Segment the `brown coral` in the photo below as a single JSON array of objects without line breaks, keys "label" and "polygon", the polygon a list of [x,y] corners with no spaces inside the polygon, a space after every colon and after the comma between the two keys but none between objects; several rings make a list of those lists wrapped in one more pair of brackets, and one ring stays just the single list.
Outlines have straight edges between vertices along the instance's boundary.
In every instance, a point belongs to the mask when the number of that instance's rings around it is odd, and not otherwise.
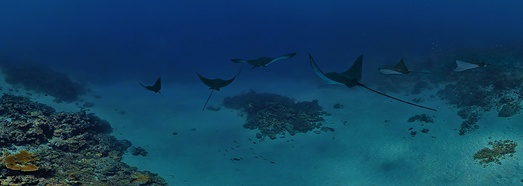
[{"label": "brown coral", "polygon": [[477,160],[479,160],[480,164],[485,165],[492,162],[497,162],[495,163],[501,164],[500,159],[504,158],[506,155],[511,156],[516,152],[515,149],[517,147],[517,143],[510,140],[497,140],[495,141],[487,143],[492,146],[492,149],[489,148],[485,148],[481,149],[474,154],[473,158]]},{"label": "brown coral", "polygon": [[22,150],[17,154],[13,155],[9,155],[6,157],[4,159],[5,164],[8,169],[21,171],[26,172],[36,171],[38,170],[38,166],[34,165],[35,164],[29,163],[39,159],[35,156],[35,155],[24,150]]}]

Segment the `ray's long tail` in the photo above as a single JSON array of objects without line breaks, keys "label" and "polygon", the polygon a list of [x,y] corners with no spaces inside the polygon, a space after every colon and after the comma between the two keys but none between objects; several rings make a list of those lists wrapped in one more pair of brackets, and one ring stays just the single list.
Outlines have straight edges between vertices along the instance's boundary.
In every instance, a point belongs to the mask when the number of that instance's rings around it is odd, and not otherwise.
[{"label": "ray's long tail", "polygon": [[371,91],[381,95],[398,101],[411,105],[422,108],[434,111],[436,111],[436,109],[431,108],[420,105],[397,98],[390,96],[386,94],[370,88],[366,86],[363,84],[358,84],[358,85]]},{"label": "ray's long tail", "polygon": [[203,105],[202,111],[204,111],[206,107],[206,106],[208,103],[208,102],[210,99],[213,93],[214,89],[211,89],[211,92],[208,97],[206,101],[204,107]]}]

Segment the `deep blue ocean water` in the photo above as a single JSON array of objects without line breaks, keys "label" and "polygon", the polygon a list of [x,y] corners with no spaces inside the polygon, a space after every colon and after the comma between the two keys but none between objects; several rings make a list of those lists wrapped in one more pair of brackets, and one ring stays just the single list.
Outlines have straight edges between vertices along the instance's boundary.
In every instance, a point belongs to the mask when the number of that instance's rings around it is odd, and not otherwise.
[{"label": "deep blue ocean water", "polygon": [[[131,140],[134,144],[146,147],[151,151],[149,157],[127,157],[131,165],[158,173],[172,185],[302,185],[355,185],[350,183],[373,185],[446,185],[516,183],[522,178],[520,160],[508,160],[507,167],[488,168],[460,166],[463,161],[465,165],[477,165],[471,157],[475,150],[486,145],[491,136],[503,138],[509,137],[521,143],[522,138],[518,131],[504,131],[508,120],[485,116],[482,123],[497,130],[484,130],[465,137],[458,136],[456,130],[461,122],[451,107],[440,100],[429,99],[421,104],[439,107],[435,115],[437,127],[430,128],[437,140],[427,137],[417,141],[411,140],[403,125],[408,117],[422,112],[359,88],[345,95],[346,88],[317,89],[308,85],[321,82],[310,67],[307,53],[311,53],[320,67],[326,71],[342,71],[349,67],[359,55],[363,54],[363,83],[372,85],[383,80],[384,76],[378,73],[377,68],[393,64],[403,57],[408,65],[422,70],[449,71],[454,59],[439,60],[438,56],[452,55],[458,51],[467,52],[482,51],[486,48],[519,48],[523,42],[523,1],[417,1],[411,0],[389,1],[275,1],[207,1],[199,0],[185,1],[59,1],[0,1],[0,59],[15,62],[28,61],[42,63],[67,74],[76,81],[84,82],[102,95],[103,99],[93,99],[97,106],[93,110],[103,118],[113,121],[117,137]],[[332,115],[328,122],[348,121],[349,127],[336,125],[337,132],[316,138],[309,133],[296,138],[296,150],[290,150],[290,145],[281,141],[255,146],[245,139],[253,137],[253,132],[234,125],[243,119],[225,109],[219,112],[199,112],[209,91],[198,79],[196,72],[209,77],[230,78],[241,69],[241,73],[237,80],[220,92],[215,92],[208,105],[219,106],[223,98],[252,88],[282,93],[300,100],[318,99]],[[229,148],[235,139],[276,160],[278,167],[250,158],[239,164],[232,163],[215,151]],[[232,58],[253,59],[264,56],[273,57],[297,51],[295,57],[252,70],[250,65],[231,63]],[[162,97],[143,90],[137,83],[151,84],[160,75],[164,84]],[[334,110],[330,107],[335,103],[344,103],[347,110]],[[395,96],[411,100],[407,92],[395,92]],[[473,182],[483,175],[492,175],[486,182]],[[172,141],[171,131],[180,131],[179,139]],[[127,110],[126,116],[114,113],[115,109]],[[187,135],[192,127],[198,128],[198,134]],[[247,156],[252,152],[245,148],[238,155]],[[519,122],[521,117],[517,115],[511,122]],[[373,124],[390,128],[373,128]],[[175,168],[164,166],[167,161]],[[331,143],[331,137],[339,140]]]},{"label": "deep blue ocean water", "polygon": [[307,63],[307,52],[311,52],[326,69],[334,69],[340,66],[348,66],[360,53],[365,55],[365,68],[373,69],[381,64],[395,62],[401,57],[416,59],[432,52],[481,47],[502,46],[519,44],[523,39],[523,23],[522,2],[513,0],[497,2],[487,1],[284,1],[251,1],[221,2],[198,0],[194,1],[58,1],[46,2],[0,1],[0,56],[18,60],[28,60],[48,64],[65,71],[76,72],[88,80],[102,79],[109,81],[134,78],[145,81],[147,76],[163,76],[166,81],[198,81],[195,75],[196,71],[216,76],[230,75],[242,68],[247,69],[246,65],[232,64],[229,60],[233,58],[255,58],[263,56],[273,57],[290,52],[299,52],[292,61],[277,64],[267,73],[284,76],[289,70],[294,74],[290,78],[308,77],[311,72]]}]

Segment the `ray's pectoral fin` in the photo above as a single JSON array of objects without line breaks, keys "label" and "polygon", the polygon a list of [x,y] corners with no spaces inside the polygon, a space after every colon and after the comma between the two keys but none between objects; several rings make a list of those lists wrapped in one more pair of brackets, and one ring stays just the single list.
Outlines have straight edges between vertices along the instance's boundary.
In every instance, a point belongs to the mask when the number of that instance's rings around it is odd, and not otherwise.
[{"label": "ray's pectoral fin", "polygon": [[343,83],[338,82],[328,77],[327,76],[326,74],[322,72],[320,68],[318,67],[313,58],[311,54],[309,52],[309,61],[312,68],[316,75],[319,77],[328,84],[334,84],[343,85]]},{"label": "ray's pectoral fin", "polygon": [[161,77],[159,77],[153,85],[149,86],[144,86],[144,85],[140,83],[140,85],[148,90],[152,91],[156,93],[160,93],[160,95],[162,95],[160,91],[161,89]]},{"label": "ray's pectoral fin", "polygon": [[410,72],[407,68],[404,62],[403,58],[401,58],[400,62],[393,66],[383,68],[379,68],[379,71],[384,74],[408,74]]},{"label": "ray's pectoral fin", "polygon": [[298,53],[294,52],[292,53],[290,53],[282,55],[278,57],[274,58],[268,62],[269,63],[262,65],[265,66],[266,66],[274,62],[281,60],[288,59],[293,57]]},{"label": "ray's pectoral fin", "polygon": [[247,60],[240,59],[234,58],[236,59],[231,59],[232,62],[237,63],[247,63]]},{"label": "ray's pectoral fin", "polygon": [[257,59],[247,60],[235,58],[236,59],[231,59],[232,62],[237,63],[247,63],[253,66],[251,69],[251,70],[256,68],[259,67],[265,67],[272,63],[277,61],[286,59],[294,57],[294,56],[298,53],[295,52],[291,53],[285,54],[275,58],[263,57],[261,57]]},{"label": "ray's pectoral fin", "polygon": [[476,64],[463,61],[459,60],[454,61],[456,62],[456,68],[452,70],[456,71],[454,72],[459,72],[467,70],[476,68],[481,67],[479,64]]},{"label": "ray's pectoral fin", "polygon": [[355,61],[351,67],[347,70],[342,73],[345,76],[358,82],[361,80],[362,72],[362,61],[363,55],[360,55]]}]

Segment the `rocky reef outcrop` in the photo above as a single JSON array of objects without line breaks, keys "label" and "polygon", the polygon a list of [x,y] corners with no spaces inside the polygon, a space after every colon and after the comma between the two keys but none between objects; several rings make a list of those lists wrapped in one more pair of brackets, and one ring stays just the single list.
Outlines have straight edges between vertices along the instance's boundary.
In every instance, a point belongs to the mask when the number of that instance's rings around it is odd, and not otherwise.
[{"label": "rocky reef outcrop", "polygon": [[109,123],[92,114],[82,111],[74,113],[57,112],[52,108],[45,105],[36,103],[24,97],[9,95],[3,95],[0,99],[0,185],[7,185],[167,185],[163,179],[157,175],[146,171],[140,171],[133,167],[121,162],[122,156],[132,144],[126,140],[119,140],[110,135],[112,129]]},{"label": "rocky reef outcrop", "polygon": [[[318,104],[317,100],[297,102],[291,98],[279,95],[268,93],[257,93],[254,91],[250,91],[250,92],[232,97],[228,97],[224,99],[223,104],[226,108],[240,110],[247,114],[247,119],[244,128],[260,131],[255,135],[259,139],[267,137],[271,139],[276,139],[278,136],[283,137],[287,134],[294,135],[298,133],[305,133],[317,129],[321,129],[324,121],[323,116],[327,114]],[[334,131],[330,127],[329,130],[322,130],[325,131]]]}]

